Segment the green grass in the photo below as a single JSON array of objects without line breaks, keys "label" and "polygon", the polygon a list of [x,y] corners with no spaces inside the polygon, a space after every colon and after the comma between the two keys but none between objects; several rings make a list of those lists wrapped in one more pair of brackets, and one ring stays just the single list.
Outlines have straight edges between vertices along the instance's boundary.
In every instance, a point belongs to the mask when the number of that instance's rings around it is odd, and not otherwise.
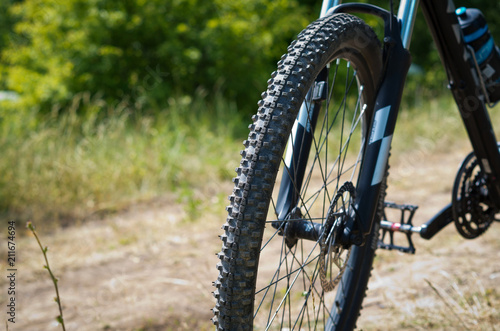
[{"label": "green grass", "polygon": [[[71,108],[64,111],[62,115],[16,114],[3,117],[0,145],[2,156],[0,163],[0,209],[7,217],[22,221],[29,220],[64,225],[97,213],[113,212],[136,202],[146,200],[172,192],[180,193],[187,202],[196,203],[192,193],[197,187],[205,186],[211,182],[228,181],[233,176],[234,158],[240,148],[240,142],[246,133],[246,128],[234,105],[218,98],[211,104],[206,103],[203,97],[170,99],[166,108],[151,114],[139,114],[122,105],[108,107],[100,100],[90,100],[81,95]],[[86,115],[77,115],[83,106],[87,108]]]}]

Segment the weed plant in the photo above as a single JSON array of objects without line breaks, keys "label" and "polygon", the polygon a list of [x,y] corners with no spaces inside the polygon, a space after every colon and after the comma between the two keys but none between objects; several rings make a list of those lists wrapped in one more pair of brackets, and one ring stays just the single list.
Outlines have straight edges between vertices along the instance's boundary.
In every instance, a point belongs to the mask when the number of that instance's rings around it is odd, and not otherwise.
[{"label": "weed plant", "polygon": [[53,283],[56,295],[54,299],[58,306],[59,311],[59,315],[56,317],[56,321],[61,325],[63,331],[65,331],[65,324],[63,316],[63,311],[60,297],[59,292],[58,283],[58,279],[54,276],[53,272],[50,267],[47,255],[48,247],[43,247],[34,226],[31,222],[27,222],[27,227],[31,232],[35,238],[41,250],[44,257],[45,263],[44,267],[49,273],[51,279]]}]

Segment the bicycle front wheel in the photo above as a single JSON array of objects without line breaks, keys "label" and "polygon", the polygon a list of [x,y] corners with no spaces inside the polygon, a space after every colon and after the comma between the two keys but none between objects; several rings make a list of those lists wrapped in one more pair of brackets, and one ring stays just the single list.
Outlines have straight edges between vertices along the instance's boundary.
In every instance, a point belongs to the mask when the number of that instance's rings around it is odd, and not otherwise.
[{"label": "bicycle front wheel", "polygon": [[[244,142],[245,147],[228,208],[228,216],[221,238],[223,242],[214,294],[217,301],[213,320],[219,330],[291,330],[316,329],[341,330],[354,328],[366,290],[378,237],[378,219],[364,246],[338,244],[338,234],[349,217],[355,214],[354,200],[356,195],[360,170],[363,166],[363,156],[373,112],[376,89],[382,65],[380,44],[374,32],[361,20],[351,15],[341,14],[322,18],[306,28],[290,46],[272,76],[250,129],[249,139]],[[307,163],[301,176],[297,176],[295,159],[291,154],[292,146],[308,145],[291,133],[293,125],[312,131]],[[283,209],[277,206],[280,186],[286,177],[290,179],[292,205],[283,217]],[[308,224],[318,231],[310,238],[288,235],[295,224]],[[316,107],[314,111],[307,109],[301,112],[302,118],[296,119],[301,106],[307,108]]]}]

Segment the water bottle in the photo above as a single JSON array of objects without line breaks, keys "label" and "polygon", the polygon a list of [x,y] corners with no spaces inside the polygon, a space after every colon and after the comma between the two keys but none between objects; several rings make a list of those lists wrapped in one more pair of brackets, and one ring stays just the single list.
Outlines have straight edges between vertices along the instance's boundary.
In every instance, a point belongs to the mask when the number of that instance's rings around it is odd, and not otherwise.
[{"label": "water bottle", "polygon": [[484,16],[480,10],[472,8],[459,7],[456,11],[459,23],[463,33],[465,42],[473,48],[476,60],[482,76],[489,99],[490,103],[500,100],[500,49],[496,46]]}]

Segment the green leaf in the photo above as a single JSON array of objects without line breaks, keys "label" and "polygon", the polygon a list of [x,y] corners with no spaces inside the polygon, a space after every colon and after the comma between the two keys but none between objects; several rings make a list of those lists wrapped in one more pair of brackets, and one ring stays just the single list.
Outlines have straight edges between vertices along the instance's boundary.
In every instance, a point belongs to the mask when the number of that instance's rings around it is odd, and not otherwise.
[{"label": "green leaf", "polygon": [[[10,4],[15,12],[17,20],[9,31],[14,31],[15,36],[3,52],[5,60],[5,77],[0,76],[9,89],[19,93],[23,107],[38,107],[48,113],[55,105],[62,109],[70,105],[75,95],[87,91],[92,95],[100,93],[107,102],[114,103],[127,99],[133,102],[138,99],[145,100],[151,105],[165,105],[172,96],[193,94],[201,89],[209,91],[222,88],[225,95],[252,109],[265,85],[269,74],[293,37],[308,23],[305,6],[299,6],[298,0],[279,1],[273,0],[230,1],[183,0],[173,1],[155,0],[145,1],[141,0],[119,1],[95,0],[90,1],[68,0],[63,2],[50,0],[30,0]],[[151,72],[148,68],[160,68]]]}]

